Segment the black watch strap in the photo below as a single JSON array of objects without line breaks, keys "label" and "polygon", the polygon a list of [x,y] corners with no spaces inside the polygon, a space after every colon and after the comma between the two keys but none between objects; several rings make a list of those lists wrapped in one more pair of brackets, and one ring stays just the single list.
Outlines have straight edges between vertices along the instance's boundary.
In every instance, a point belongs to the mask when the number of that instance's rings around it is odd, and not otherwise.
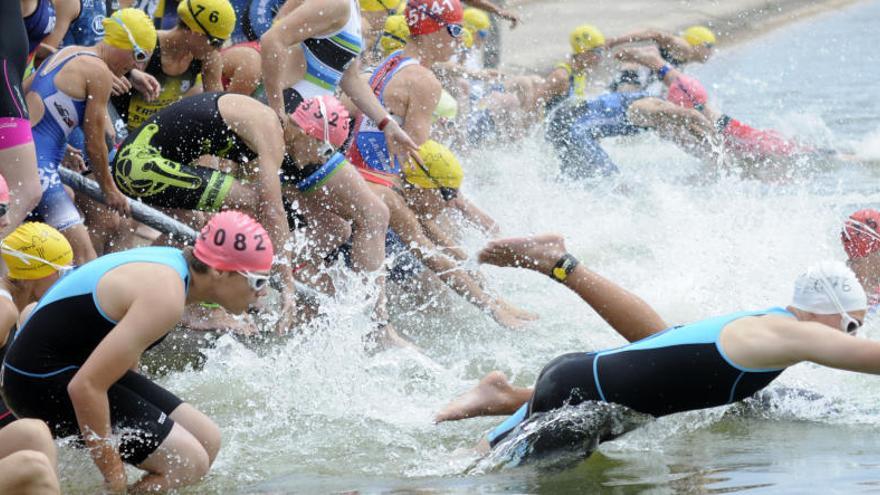
[{"label": "black watch strap", "polygon": [[563,282],[567,279],[569,274],[575,269],[579,262],[575,257],[570,254],[566,253],[556,263],[550,274],[551,278],[559,282]]}]

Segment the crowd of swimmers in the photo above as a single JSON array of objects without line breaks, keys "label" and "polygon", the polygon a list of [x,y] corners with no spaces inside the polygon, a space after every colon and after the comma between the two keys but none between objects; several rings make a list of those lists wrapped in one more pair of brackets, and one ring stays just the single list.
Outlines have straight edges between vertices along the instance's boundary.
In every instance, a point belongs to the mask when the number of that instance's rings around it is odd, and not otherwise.
[{"label": "crowd of swimmers", "polygon": [[[804,361],[865,373],[880,373],[880,344],[853,336],[880,299],[880,212],[868,209],[854,213],[843,226],[842,241],[850,262],[817,264],[797,279],[789,306],[739,312],[672,328],[644,300],[580,264],[557,235],[501,239],[497,222],[461,192],[465,172],[457,156],[488,146],[502,146],[543,130],[564,175],[577,179],[604,177],[619,171],[600,142],[605,138],[653,131],[712,166],[739,170],[746,176],[764,176],[802,157],[833,154],[742,122],[711,106],[706,88],[685,70],[688,64],[709,61],[717,41],[713,31],[696,25],[677,34],[647,29],[607,39],[597,27],[584,24],[570,32],[571,56],[542,72],[512,74],[490,67],[497,18],[518,24],[519,15],[485,0],[393,0],[191,0],[148,2],[88,0],[11,0],[0,3],[2,85],[0,103],[0,246],[4,267],[0,290],[0,493],[59,493],[54,438],[75,436],[90,454],[109,491],[163,491],[196,483],[208,473],[221,447],[220,429],[209,417],[137,371],[140,358],[181,322],[188,327],[254,331],[258,324],[246,310],[274,291],[275,330],[289,332],[317,301],[303,299],[296,287],[305,285],[332,298],[338,288],[327,267],[345,265],[344,275],[374,286],[369,338],[384,345],[411,346],[390,323],[386,284],[416,280],[425,293],[447,287],[504,327],[519,328],[538,317],[499,297],[458,244],[464,226],[474,227],[493,239],[479,254],[479,262],[538,271],[572,289],[630,344],[616,349],[563,354],[546,365],[533,388],[517,388],[496,371],[438,413],[437,421],[511,413],[482,443],[489,449],[533,416],[587,401],[613,402],[655,416],[728,404],[748,397],[770,384],[785,368]],[[132,219],[132,200],[154,207],[199,232],[187,246]],[[96,181],[99,198],[67,186],[62,167]],[[145,472],[132,485],[126,476],[126,462]]]}]

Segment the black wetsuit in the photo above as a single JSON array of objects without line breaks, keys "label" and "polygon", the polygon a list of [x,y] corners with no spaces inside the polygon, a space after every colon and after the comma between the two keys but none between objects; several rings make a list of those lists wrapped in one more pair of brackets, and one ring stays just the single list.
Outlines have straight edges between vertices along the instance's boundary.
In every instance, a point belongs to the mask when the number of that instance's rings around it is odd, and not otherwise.
[{"label": "black wetsuit", "polygon": [[721,350],[719,340],[722,328],[739,318],[771,314],[794,317],[783,308],[771,308],[766,310],[735,313],[672,328],[620,348],[590,353],[572,353],[559,356],[548,364],[538,377],[531,401],[489,434],[488,441],[494,446],[531,415],[587,401],[599,401],[619,404],[639,412],[657,416],[724,405],[747,398],[771,383],[785,369],[748,369],[733,363]]},{"label": "black wetsuit", "polygon": [[[28,119],[28,110],[24,99],[21,85],[27,64],[28,50],[28,37],[22,17],[20,1],[0,1],[0,27],[2,34],[0,46],[0,71],[2,71],[2,81],[0,81],[0,118]],[[0,140],[0,150],[6,148]],[[0,132],[0,138],[4,133]]]},{"label": "black wetsuit", "polygon": [[[46,422],[56,438],[80,434],[77,418],[67,388],[72,378],[117,323],[105,314],[97,303],[97,286],[104,274],[124,264],[137,262],[164,265],[176,270],[188,291],[190,270],[180,250],[164,247],[148,247],[119,252],[101,257],[78,268],[54,284],[41,299],[24,325],[8,345],[0,376],[0,383],[6,404],[19,418],[38,418]],[[183,401],[170,392],[141,375],[129,370],[108,391],[111,424],[114,430],[122,433],[119,450],[123,460],[134,465],[140,464],[160,445],[170,432],[174,422],[169,416]]]}]

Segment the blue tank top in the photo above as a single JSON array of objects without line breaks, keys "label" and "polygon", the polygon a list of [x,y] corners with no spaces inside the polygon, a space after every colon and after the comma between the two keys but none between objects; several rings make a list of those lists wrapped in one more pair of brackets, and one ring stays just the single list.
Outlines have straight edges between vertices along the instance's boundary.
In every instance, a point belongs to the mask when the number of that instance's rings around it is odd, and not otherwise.
[{"label": "blue tank top", "polygon": [[[378,129],[378,125],[363,114],[355,124],[356,132],[354,144],[351,148],[349,159],[351,163],[358,167],[371,169],[386,174],[400,174],[401,168],[398,160],[393,160],[388,150],[383,131]],[[408,66],[419,63],[415,59],[403,56],[401,51],[397,51],[387,57],[374,72],[370,78],[369,83],[380,103],[385,107],[384,96],[384,91],[387,85],[399,71]]]},{"label": "blue tank top", "polygon": [[129,263],[153,263],[171,267],[177,272],[183,282],[187,293],[189,289],[189,268],[181,250],[168,247],[144,247],[102,256],[76,269],[55,283],[42,297],[8,348],[5,365],[16,372],[35,377],[47,377],[82,365],[88,357],[117,323],[104,313],[97,299],[97,287],[102,277],[113,269]]},{"label": "blue tank top", "polygon": [[[56,12],[54,7],[50,0],[39,0],[38,4],[34,12],[30,15],[24,18],[25,27],[27,32],[29,45],[29,53],[33,53],[43,39],[53,31],[56,21]],[[3,0],[6,1],[19,1],[17,0]]]},{"label": "blue tank top", "polygon": [[106,3],[102,0],[80,0],[81,7],[79,16],[72,22],[63,40],[62,46],[80,45],[87,46],[95,45],[103,39],[104,35],[104,28],[102,22],[106,15]]},{"label": "blue tank top", "polygon": [[37,93],[43,101],[44,107],[44,114],[32,131],[39,163],[60,163],[64,154],[68,137],[73,130],[81,125],[84,120],[86,101],[74,98],[59,90],[55,85],[55,77],[67,63],[81,55],[98,57],[90,52],[75,52],[55,65],[57,54],[47,59],[36,73],[32,81],[30,92]]}]

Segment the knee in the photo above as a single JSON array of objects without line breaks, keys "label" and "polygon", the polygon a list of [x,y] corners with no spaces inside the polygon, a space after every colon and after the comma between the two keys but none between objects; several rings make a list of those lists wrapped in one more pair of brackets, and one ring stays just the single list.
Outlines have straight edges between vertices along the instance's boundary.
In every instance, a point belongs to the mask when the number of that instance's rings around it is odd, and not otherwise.
[{"label": "knee", "polygon": [[200,440],[208,456],[208,468],[212,465],[218,454],[222,444],[222,434],[217,424],[209,420],[205,427]]},{"label": "knee", "polygon": [[390,219],[390,211],[384,202],[377,200],[371,203],[366,209],[365,224],[369,229],[379,231],[383,234],[387,230]]},{"label": "knee", "polygon": [[51,462],[47,456],[41,452],[30,450],[23,450],[10,455],[8,459],[14,461],[14,472],[17,479],[13,480],[17,488],[14,492],[26,494],[55,494],[60,493],[57,477]]},{"label": "knee", "polygon": [[43,453],[50,458],[54,458],[55,452],[55,446],[52,439],[52,434],[45,422],[37,419],[20,419],[7,426],[5,429],[14,435],[14,440],[9,440],[15,443],[20,449],[25,449],[38,451]]}]

